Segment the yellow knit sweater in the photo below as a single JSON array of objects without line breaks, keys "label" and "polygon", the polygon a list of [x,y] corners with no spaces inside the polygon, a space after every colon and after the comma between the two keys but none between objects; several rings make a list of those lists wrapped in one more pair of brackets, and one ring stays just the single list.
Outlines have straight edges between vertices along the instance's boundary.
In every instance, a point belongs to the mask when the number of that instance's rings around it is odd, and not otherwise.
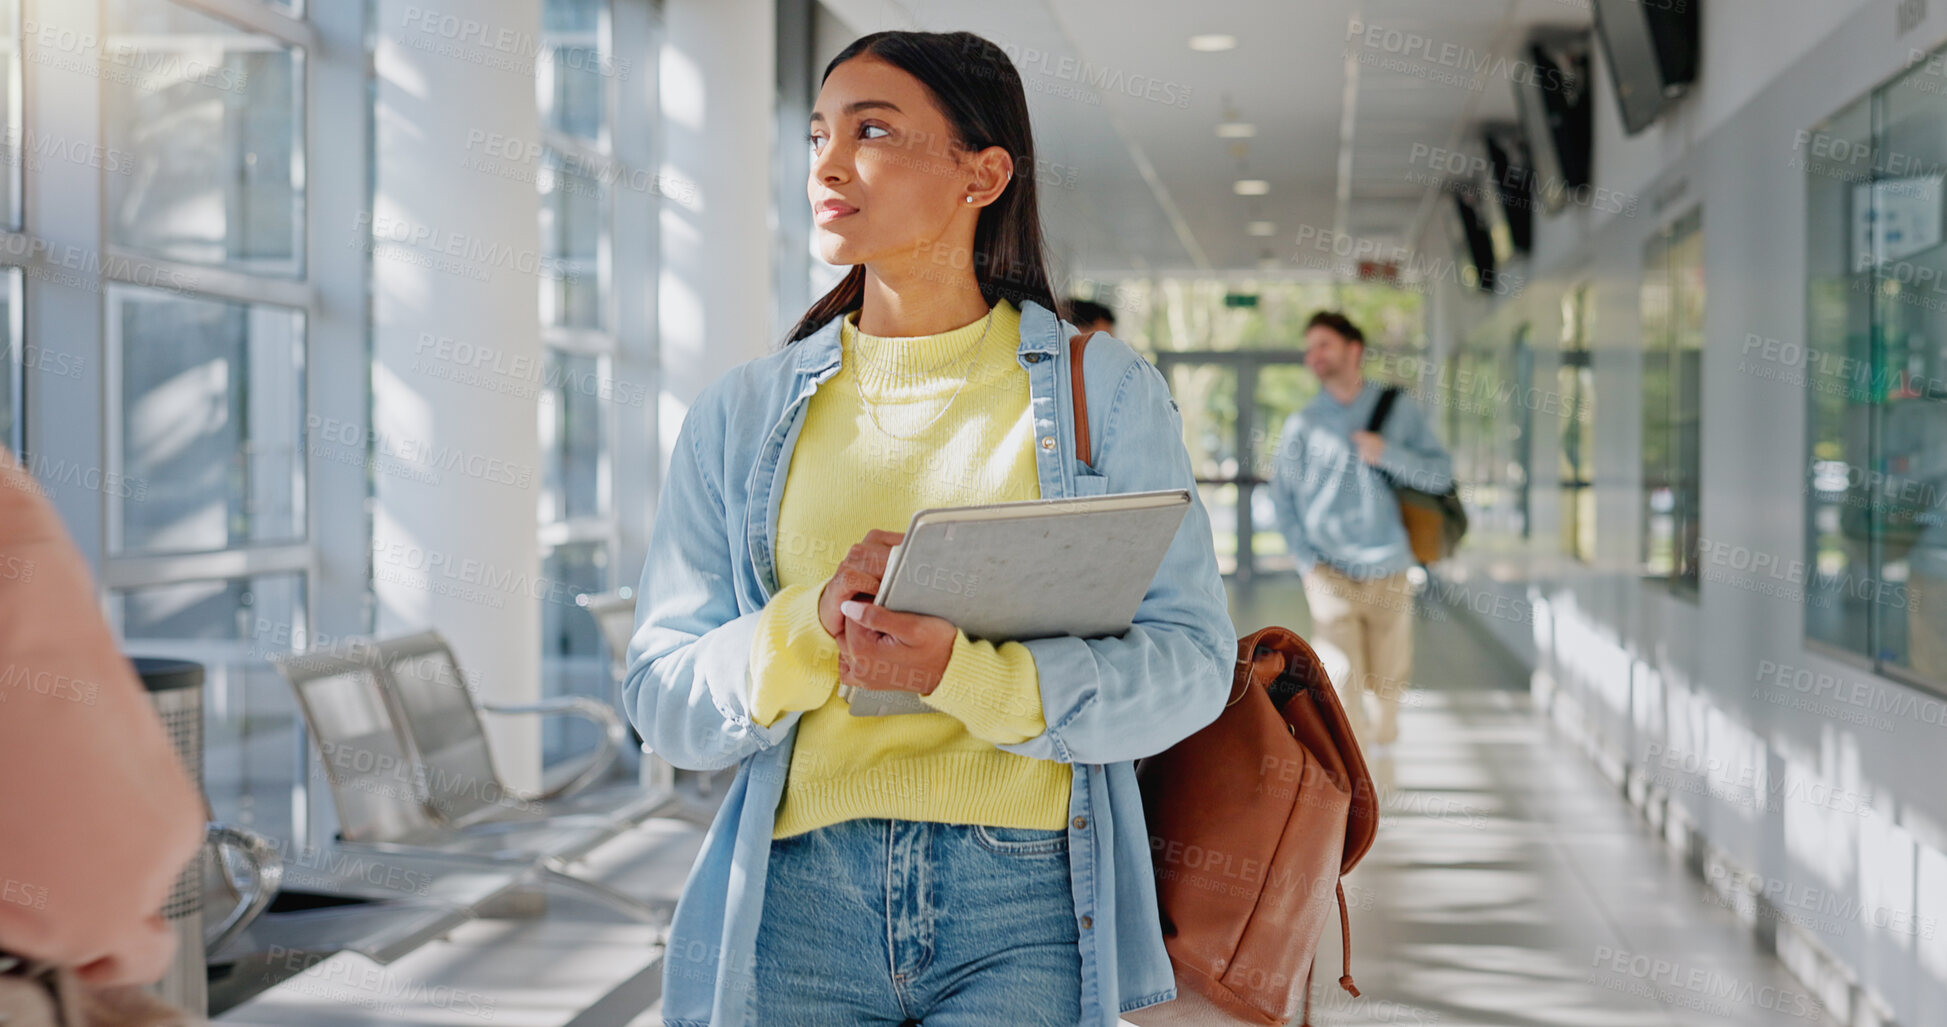
[{"label": "yellow knit sweater", "polygon": [[1018,363],[1019,311],[1003,300],[988,318],[940,335],[906,338],[865,336],[849,314],[841,330],[842,368],[813,394],[792,456],[778,515],[776,557],[779,590],[762,611],[751,653],[753,719],[767,726],[788,711],[804,710],[773,835],[782,838],[851,819],[871,817],[1054,830],[1065,825],[1072,773],[1069,765],[1006,753],[995,746],[1025,741],[1046,729],[1033,654],[1022,643],[974,641],[959,632],[942,681],[924,701],[937,712],[889,717],[853,717],[838,692],[838,647],[817,619],[818,595],[843,558],[870,528],[904,532],[914,511],[930,507],[1040,498],[1027,376]]}]

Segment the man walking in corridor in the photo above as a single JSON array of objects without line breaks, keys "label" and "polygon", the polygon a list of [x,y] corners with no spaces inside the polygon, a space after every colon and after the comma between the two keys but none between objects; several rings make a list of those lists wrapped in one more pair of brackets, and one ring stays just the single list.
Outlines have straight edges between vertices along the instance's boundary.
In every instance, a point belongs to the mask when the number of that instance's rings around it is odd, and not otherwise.
[{"label": "man walking in corridor", "polygon": [[[1388,389],[1365,381],[1361,368],[1366,342],[1360,329],[1340,313],[1320,311],[1307,324],[1305,362],[1322,385],[1314,401],[1286,420],[1279,442],[1271,491],[1278,519],[1300,573],[1314,625],[1313,640],[1332,671],[1354,728],[1370,756],[1387,757],[1397,734],[1397,706],[1411,674],[1413,587],[1407,573],[1416,563],[1392,488],[1397,485],[1436,493],[1445,491],[1452,482],[1452,459],[1435,438],[1422,411],[1407,395],[1398,394],[1375,424],[1374,414]],[[1375,724],[1366,711],[1368,695],[1379,709]]]}]

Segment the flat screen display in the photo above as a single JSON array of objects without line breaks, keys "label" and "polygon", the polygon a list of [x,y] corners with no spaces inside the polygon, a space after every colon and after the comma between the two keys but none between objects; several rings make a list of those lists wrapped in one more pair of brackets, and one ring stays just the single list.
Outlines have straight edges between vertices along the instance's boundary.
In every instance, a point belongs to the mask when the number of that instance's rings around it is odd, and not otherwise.
[{"label": "flat screen display", "polygon": [[1699,46],[1699,0],[1593,0],[1595,30],[1611,74],[1625,131],[1632,136],[1644,130],[1684,93],[1696,78]]}]

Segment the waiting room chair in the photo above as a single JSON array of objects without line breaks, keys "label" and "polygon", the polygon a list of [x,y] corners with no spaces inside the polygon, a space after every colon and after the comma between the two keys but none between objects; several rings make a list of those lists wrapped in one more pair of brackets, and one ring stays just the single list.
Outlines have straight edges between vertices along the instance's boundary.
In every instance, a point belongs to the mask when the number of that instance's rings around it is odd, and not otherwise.
[{"label": "waiting room chair", "polygon": [[[456,674],[427,685],[422,667],[452,662],[444,643],[418,634],[389,644],[364,642],[335,651],[313,651],[279,656],[273,660],[294,690],[321,757],[338,816],[340,846],[401,857],[434,856],[440,868],[496,871],[589,896],[645,922],[666,924],[670,911],[572,873],[571,863],[654,813],[618,802],[611,808],[558,811],[508,790],[494,772],[475,710]],[[424,724],[418,733],[407,729],[412,711],[425,718],[459,717],[471,724]],[[560,797],[592,777],[585,766],[551,792]],[[385,659],[407,670],[403,697]],[[417,743],[424,737],[438,762],[430,762]]]},{"label": "waiting room chair", "polygon": [[[505,806],[526,807],[573,797],[601,778],[613,763],[625,736],[625,728],[617,711],[600,702],[581,696],[565,696],[517,706],[478,703],[446,641],[438,631],[425,631],[375,643],[371,652],[384,678],[398,700],[402,723],[429,772],[429,794],[442,815],[458,825],[505,817]],[[554,785],[526,800],[502,784],[494,764],[481,717],[481,712],[511,715],[556,715],[577,717],[593,723],[600,731],[595,751],[568,766]]]}]

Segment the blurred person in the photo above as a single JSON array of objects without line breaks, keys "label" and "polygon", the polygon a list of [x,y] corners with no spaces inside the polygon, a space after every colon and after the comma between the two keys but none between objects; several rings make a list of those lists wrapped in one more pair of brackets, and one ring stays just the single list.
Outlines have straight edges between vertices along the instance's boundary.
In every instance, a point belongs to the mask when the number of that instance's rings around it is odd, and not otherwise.
[{"label": "blurred person", "polygon": [[1078,333],[1099,332],[1113,334],[1115,327],[1115,317],[1113,311],[1105,305],[1091,300],[1076,299],[1069,301],[1068,321],[1076,326]]},{"label": "blurred person", "polygon": [[[174,952],[174,933],[159,912],[179,874],[201,846],[206,815],[201,801],[143,688],[101,614],[88,568],[33,478],[4,447],[0,447],[0,957],[70,972],[81,986],[83,1006],[116,1023],[105,1011],[143,1009],[142,1023],[167,1022],[153,1000],[134,986],[155,981],[169,968]],[[0,999],[0,1023],[8,1019],[7,999]]]},{"label": "blurred person", "polygon": [[[1285,421],[1278,444],[1271,490],[1279,524],[1300,572],[1322,657],[1333,663],[1349,719],[1372,757],[1385,758],[1397,736],[1398,706],[1411,674],[1414,589],[1408,572],[1416,563],[1391,485],[1396,483],[1431,492],[1443,492],[1452,481],[1452,462],[1416,403],[1401,392],[1377,434],[1368,429],[1383,388],[1364,379],[1361,368],[1366,343],[1362,330],[1339,312],[1318,312],[1307,323],[1305,363],[1322,385],[1314,401]],[[1374,724],[1366,708],[1369,696],[1379,712]]]},{"label": "blurred person", "polygon": [[[809,193],[822,257],[851,271],[798,322],[781,351],[743,364],[701,392],[681,426],[640,583],[637,629],[629,648],[624,704],[651,747],[679,768],[738,770],[683,892],[665,957],[664,1018],[673,1027],[815,1024],[1114,1025],[1119,1013],[1174,998],[1174,976],[1163,944],[1134,765],[1216,719],[1227,695],[1237,639],[1177,413],[1162,377],[1124,342],[1098,334],[1086,351],[1085,384],[1104,423],[1089,467],[1057,439],[1069,411],[1065,329],[1046,275],[1034,177],[1033,141],[1022,79],[1001,48],[970,33],[882,32],[858,39],[829,63],[811,116]],[[1118,638],[977,642],[946,620],[871,606],[889,552],[916,511],[930,506],[1184,487],[1194,500],[1130,629]],[[921,694],[931,713],[854,718],[838,685]]]}]

